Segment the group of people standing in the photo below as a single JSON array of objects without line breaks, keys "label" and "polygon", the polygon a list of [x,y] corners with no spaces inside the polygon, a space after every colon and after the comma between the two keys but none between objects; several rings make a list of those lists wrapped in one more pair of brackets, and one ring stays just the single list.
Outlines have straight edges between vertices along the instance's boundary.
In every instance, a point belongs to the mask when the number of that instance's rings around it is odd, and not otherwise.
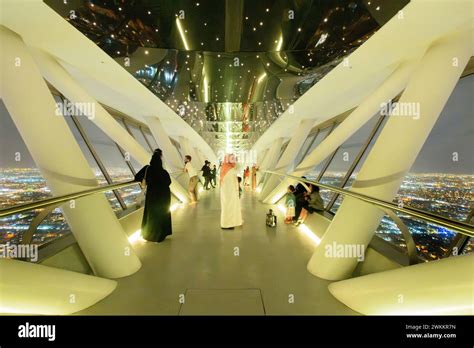
[{"label": "group of people standing", "polygon": [[216,181],[217,169],[215,164],[211,169],[211,164],[209,161],[205,160],[205,162],[201,170],[203,172],[204,182],[203,186],[205,190],[209,190],[210,189],[209,185],[213,188],[217,187],[216,186]]},{"label": "group of people standing", "polygon": [[[171,178],[169,174],[163,167],[161,149],[156,149],[153,154],[149,165],[144,166],[135,176],[135,181],[142,183],[142,190],[146,186],[145,203],[141,228],[142,238],[148,241],[161,242],[168,236],[172,234],[171,214],[170,210],[171,198]],[[240,204],[240,186],[236,168],[237,159],[233,154],[226,155],[220,167],[221,229],[232,229],[243,224]],[[186,155],[184,161],[184,170],[189,176],[188,190],[191,198],[190,205],[198,202],[198,172],[191,163],[192,159],[191,155]],[[205,190],[216,187],[217,167],[210,168],[210,162],[206,160],[201,170],[205,181],[203,186]]]},{"label": "group of people standing", "polygon": [[[190,155],[186,155],[184,159],[185,164],[184,167],[184,171],[189,175],[188,191],[190,195],[191,199],[191,204],[197,203],[198,199],[198,184],[200,181],[198,176],[198,172],[195,168],[192,163],[192,158]],[[211,187],[215,188],[217,184],[216,182],[217,172],[216,164],[211,169],[211,163],[206,160],[201,170],[203,174],[204,182],[203,186],[205,190],[209,190]]]},{"label": "group of people standing", "polygon": [[[143,238],[148,241],[161,242],[168,236],[172,234],[171,214],[170,210],[171,196],[170,186],[171,178],[169,174],[163,167],[161,149],[156,149],[153,154],[149,165],[144,166],[135,176],[135,181],[142,182],[142,188],[146,186],[145,204],[141,228]],[[220,193],[221,213],[220,224],[222,229],[232,229],[243,224],[240,201],[240,182],[236,167],[237,159],[235,155],[227,154],[220,165]],[[285,222],[289,223],[293,222],[297,225],[303,223],[309,213],[324,210],[323,200],[319,194],[319,187],[309,184],[299,183],[296,187],[289,185],[286,200],[287,212]],[[198,173],[191,162],[192,156],[186,155],[184,161],[184,170],[189,176],[188,190],[191,198],[191,204],[197,203],[198,196],[197,189],[199,180]],[[209,190],[209,186],[216,187],[217,168],[215,164],[211,170],[210,163],[207,159],[201,170],[205,180],[204,189]],[[258,167],[254,165],[251,169],[247,166],[244,171],[244,185],[250,185],[255,191],[257,184],[257,175]]]},{"label": "group of people standing", "polygon": [[254,164],[250,169],[248,165],[244,170],[244,174],[243,172],[244,180],[244,186],[250,186],[251,184],[252,190],[256,190],[257,186],[257,175],[258,167]]}]

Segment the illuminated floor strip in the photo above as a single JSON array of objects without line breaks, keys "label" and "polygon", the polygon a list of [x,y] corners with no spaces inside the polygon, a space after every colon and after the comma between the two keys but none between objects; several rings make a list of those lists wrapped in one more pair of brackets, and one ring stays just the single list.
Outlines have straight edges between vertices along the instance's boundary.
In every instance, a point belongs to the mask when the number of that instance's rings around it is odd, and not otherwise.
[{"label": "illuminated floor strip", "polygon": [[[318,237],[316,235],[309,227],[304,224],[300,224],[302,225],[299,225],[298,230],[300,231],[306,236],[313,242],[317,245],[319,245],[321,241],[322,240]],[[276,206],[278,207],[278,209],[284,214],[286,214],[286,208],[284,205],[280,204]]]},{"label": "illuminated floor strip", "polygon": [[[132,244],[137,242],[138,241],[145,241],[141,236],[141,229],[138,230],[133,233],[133,234],[128,237],[129,243],[131,243]],[[183,204],[179,202],[174,204],[170,207],[170,212],[173,212],[179,208],[183,206]]]}]

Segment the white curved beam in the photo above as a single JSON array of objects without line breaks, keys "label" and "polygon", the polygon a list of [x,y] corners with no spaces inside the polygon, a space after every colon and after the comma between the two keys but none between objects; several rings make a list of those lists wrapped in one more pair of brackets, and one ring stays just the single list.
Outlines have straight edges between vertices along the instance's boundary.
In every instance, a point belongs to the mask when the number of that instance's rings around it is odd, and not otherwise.
[{"label": "white curved beam", "polygon": [[68,315],[83,310],[93,305],[113,292],[117,285],[116,281],[69,271],[21,261],[0,258],[0,313],[11,314]]}]

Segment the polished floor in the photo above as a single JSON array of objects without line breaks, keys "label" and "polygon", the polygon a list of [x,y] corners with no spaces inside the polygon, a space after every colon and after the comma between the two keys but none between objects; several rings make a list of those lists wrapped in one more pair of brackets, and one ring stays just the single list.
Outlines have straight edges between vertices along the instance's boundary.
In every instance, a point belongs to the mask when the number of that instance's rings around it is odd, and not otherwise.
[{"label": "polished floor", "polygon": [[265,227],[265,215],[269,206],[260,203],[251,191],[244,191],[242,202],[244,225],[233,230],[222,230],[219,223],[220,209],[218,188],[204,193],[196,206],[183,206],[173,212],[173,234],[162,243],[149,243],[139,239],[133,245],[143,264],[142,268],[135,274],[118,280],[118,287],[110,296],[78,314],[131,315],[352,315],[356,313],[332,297],[327,288],[329,281],[319,279],[311,275],[305,268],[315,246],[314,242],[294,226],[283,224],[280,211],[276,228]]}]

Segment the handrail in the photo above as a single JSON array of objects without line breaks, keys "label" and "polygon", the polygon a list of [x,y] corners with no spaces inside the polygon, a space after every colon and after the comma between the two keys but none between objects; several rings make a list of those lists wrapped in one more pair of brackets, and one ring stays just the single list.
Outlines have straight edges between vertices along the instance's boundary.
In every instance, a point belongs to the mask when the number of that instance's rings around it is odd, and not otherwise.
[{"label": "handrail", "polygon": [[66,202],[70,200],[79,198],[93,194],[98,193],[109,191],[133,185],[139,183],[132,180],[130,181],[124,182],[102,186],[100,186],[90,189],[73,193],[68,194],[41,200],[34,202],[22,204],[0,210],[0,218],[11,215],[35,209],[47,207],[53,205],[57,205]]},{"label": "handrail", "polygon": [[267,170],[264,172],[277,175],[312,184],[334,192],[360,200],[374,205],[410,215],[424,220],[456,231],[470,237],[474,237],[474,226],[464,222],[460,222],[451,220],[439,215],[419,210],[414,208],[400,207],[397,204],[352,191],[314,181],[299,177]]}]

